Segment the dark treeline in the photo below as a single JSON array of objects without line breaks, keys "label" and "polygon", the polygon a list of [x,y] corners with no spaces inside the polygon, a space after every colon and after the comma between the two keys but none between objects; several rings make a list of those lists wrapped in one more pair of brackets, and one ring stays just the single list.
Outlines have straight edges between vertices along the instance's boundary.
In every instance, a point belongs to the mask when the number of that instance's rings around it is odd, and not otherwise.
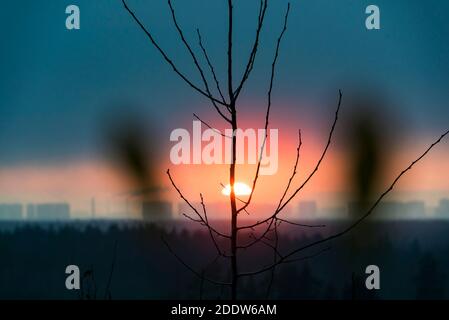
[{"label": "dark treeline", "polygon": [[[174,228],[148,223],[135,223],[131,225],[112,223],[105,228],[86,222],[81,228],[70,223],[56,227],[33,224],[26,224],[14,229],[0,231],[0,299],[7,299],[224,299],[229,297],[229,289],[201,281],[177,261],[162,241],[162,236],[183,260],[200,272],[205,272],[209,277],[225,281],[229,275],[225,258],[216,259],[215,249],[210,241],[209,234],[203,231]],[[306,257],[324,249],[329,249],[313,258],[283,265],[277,268],[271,290],[267,290],[270,279],[270,273],[244,279],[239,294],[240,298],[264,299],[268,297],[279,299],[416,299],[447,298],[449,255],[449,222],[437,221],[428,222],[398,221],[394,222],[371,222],[353,233],[326,246],[302,253],[299,257]],[[271,262],[273,252],[261,244],[255,248],[241,253],[241,270],[249,270]],[[295,232],[280,232],[281,251],[315,240],[323,235],[314,232],[299,230]],[[65,267],[71,264],[79,265],[82,276],[82,290],[70,291],[65,288]],[[372,263],[380,267],[381,274],[381,290],[368,292],[364,285],[366,277],[365,268]]]}]

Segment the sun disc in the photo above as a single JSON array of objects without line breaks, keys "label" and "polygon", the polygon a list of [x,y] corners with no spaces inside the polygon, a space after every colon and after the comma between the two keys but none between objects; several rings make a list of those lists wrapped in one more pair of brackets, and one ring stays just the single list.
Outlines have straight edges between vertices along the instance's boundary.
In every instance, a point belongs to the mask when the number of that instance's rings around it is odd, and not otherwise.
[{"label": "sun disc", "polygon": [[[251,193],[251,189],[247,184],[240,182],[235,182],[234,185],[235,196],[241,196],[248,195]],[[231,188],[229,184],[222,189],[222,194],[226,196],[229,196],[231,192]]]}]

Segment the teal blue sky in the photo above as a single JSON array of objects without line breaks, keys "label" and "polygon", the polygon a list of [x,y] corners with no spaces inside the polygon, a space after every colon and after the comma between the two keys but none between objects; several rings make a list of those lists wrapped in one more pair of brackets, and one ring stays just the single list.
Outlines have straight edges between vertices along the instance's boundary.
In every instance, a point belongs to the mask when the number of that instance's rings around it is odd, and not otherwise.
[{"label": "teal blue sky", "polygon": [[[155,128],[162,140],[168,142],[169,130],[180,126],[180,119],[190,119],[192,112],[206,114],[215,120],[206,101],[183,83],[163,61],[124,9],[120,0],[73,0],[69,1],[5,0],[0,11],[1,48],[0,53],[0,165],[17,165],[25,163],[65,161],[71,159],[99,156],[103,139],[104,119],[129,113],[138,114]],[[447,18],[449,2],[444,0],[372,0],[368,1],[344,0],[291,0],[292,9],[285,41],[282,46],[275,88],[275,99],[281,106],[278,111],[299,117],[307,115],[327,125],[334,104],[329,105],[340,87],[347,96],[363,89],[377,88],[372,94],[384,94],[390,98],[392,107],[409,135],[434,136],[449,126],[449,24]],[[189,39],[196,46],[195,28],[200,28],[211,56],[220,75],[224,75],[226,44],[226,3],[222,0],[173,0],[179,19]],[[251,113],[263,113],[255,105],[264,98],[271,61],[287,1],[274,0],[269,3],[268,18],[262,35],[260,54],[241,106]],[[170,20],[166,0],[128,0],[130,5],[152,31],[164,48],[182,69],[194,79],[199,80]],[[235,1],[236,14],[235,57],[237,75],[247,58],[256,24],[258,1]],[[369,31],[365,28],[365,7],[370,4],[377,4],[381,11],[381,30]],[[81,11],[81,30],[70,31],[65,28],[65,7],[70,4],[77,4]],[[310,105],[314,108],[291,108],[295,105]]]}]

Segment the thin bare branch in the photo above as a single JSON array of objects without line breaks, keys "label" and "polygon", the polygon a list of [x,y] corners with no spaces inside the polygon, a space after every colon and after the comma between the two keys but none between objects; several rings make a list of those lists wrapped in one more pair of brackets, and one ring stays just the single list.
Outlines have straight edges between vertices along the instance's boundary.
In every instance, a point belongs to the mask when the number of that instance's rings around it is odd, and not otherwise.
[{"label": "thin bare branch", "polygon": [[216,86],[217,90],[219,93],[223,101],[226,103],[226,99],[225,99],[220,86],[219,81],[216,75],[215,70],[211,62],[208,54],[207,51],[204,46],[202,41],[202,37],[199,29],[197,27],[197,33],[198,37],[199,45],[202,50],[204,56],[207,62],[211,73],[214,79]]},{"label": "thin bare branch", "polygon": [[263,244],[272,249],[276,256],[277,257],[282,258],[282,255],[276,247],[276,246],[271,244],[268,242],[263,240],[259,240],[259,242]]},{"label": "thin bare branch", "polygon": [[[290,2],[285,13],[283,28],[277,40],[275,52],[272,62],[270,78],[267,95],[267,104],[265,118],[265,133],[250,194],[246,201],[237,198],[232,187],[230,192],[231,208],[231,235],[221,233],[211,226],[202,194],[200,193],[202,214],[190,203],[177,186],[167,169],[167,174],[173,186],[180,196],[193,211],[195,215],[182,214],[187,218],[207,228],[218,253],[216,259],[223,257],[230,258],[231,278],[230,282],[223,282],[206,278],[204,272],[199,273],[191,267],[175,253],[162,237],[164,243],[177,260],[201,280],[200,296],[203,297],[203,282],[207,281],[220,286],[221,290],[225,286],[230,286],[232,300],[237,297],[238,278],[255,275],[271,271],[271,277],[268,288],[267,295],[271,291],[277,266],[288,263],[292,263],[312,258],[331,249],[325,248],[313,254],[297,258],[296,255],[303,252],[307,254],[310,248],[320,249],[319,245],[327,243],[344,235],[352,230],[372,213],[387,194],[391,192],[399,180],[417,163],[422,159],[439,143],[448,135],[449,131],[445,132],[405,169],[401,171],[391,184],[362,216],[351,223],[341,231],[304,245],[291,251],[286,254],[282,254],[279,249],[279,240],[278,227],[283,223],[301,227],[324,227],[324,225],[311,225],[299,223],[277,217],[281,212],[311,180],[319,169],[327,153],[333,138],[342,100],[342,94],[339,90],[339,98],[334,120],[331,127],[326,145],[314,168],[301,184],[292,193],[290,189],[297,172],[302,143],[300,131],[295,164],[290,177],[275,210],[269,217],[251,224],[242,226],[238,226],[238,215],[242,210],[248,213],[247,208],[250,204],[257,185],[262,158],[267,139],[272,101],[272,95],[277,61],[279,56],[281,43],[287,28],[290,6]],[[260,5],[255,38],[242,78],[234,91],[233,82],[233,0],[228,0],[227,72],[228,100],[224,97],[215,70],[203,43],[200,32],[197,28],[199,45],[210,70],[218,92],[221,98],[215,98],[210,89],[208,81],[196,55],[185,37],[177,19],[171,0],[167,0],[171,13],[173,21],[182,42],[191,56],[204,84],[205,89],[195,84],[184,74],[177,67],[160,46],[151,33],[128,6],[125,0],[122,0],[124,7],[177,75],[193,89],[209,99],[219,114],[231,125],[234,132],[238,128],[237,105],[237,100],[253,69],[259,47],[260,36],[266,15],[268,0],[260,0]],[[248,248],[260,242],[273,250],[273,263],[257,270],[243,273],[238,271],[238,250]],[[230,183],[233,188],[235,180],[236,138],[234,133],[232,137],[233,160],[230,166]],[[244,245],[239,244],[238,232],[244,229],[249,229],[253,231],[249,235],[254,240]],[[219,246],[217,240],[219,236],[229,239],[231,256],[226,255]],[[255,236],[255,227],[265,228],[259,236]],[[214,130],[210,125],[194,114],[196,118],[208,127]],[[237,200],[244,204],[239,209],[235,204]],[[274,240],[270,237],[274,231]]]},{"label": "thin bare branch", "polygon": [[[278,225],[276,221],[275,222],[275,243],[273,247],[273,264],[276,264],[278,256],[281,260],[283,256],[279,253],[278,248],[279,243],[278,230]],[[267,288],[267,292],[266,294],[267,298],[269,298],[274,281],[276,268],[275,266],[271,271],[269,284]]]},{"label": "thin bare branch", "polygon": [[216,240],[211,227],[210,226],[207,214],[206,206],[205,205],[203,195],[200,193],[201,204],[203,211],[204,218],[208,228],[211,239],[219,255],[225,257],[230,257],[222,250],[221,249]]},{"label": "thin bare branch", "polygon": [[171,254],[183,265],[196,276],[200,279],[204,281],[204,280],[213,284],[226,286],[230,286],[232,284],[230,283],[217,281],[206,277],[199,272],[198,272],[189,265],[178,255],[174,251],[163,237],[161,237],[162,242],[163,242],[168,249]]},{"label": "thin bare branch", "polygon": [[193,112],[193,116],[198,120],[205,125],[210,129],[217,133],[226,138],[232,139],[232,137],[230,136],[228,136],[222,133],[218,130],[212,127],[206,122],[204,121],[198,116],[194,113]]},{"label": "thin bare branch", "polygon": [[318,256],[326,252],[331,250],[331,248],[330,246],[310,255],[297,258],[286,260],[283,262],[284,264],[297,262],[307,260]]},{"label": "thin bare branch", "polygon": [[290,177],[287,185],[281,198],[280,199],[276,210],[278,210],[282,204],[283,201],[287,193],[294,178],[297,173],[297,168],[299,160],[301,145],[302,147],[302,139],[301,130],[298,131],[299,140],[297,149],[296,158],[292,173]]},{"label": "thin bare branch", "polygon": [[192,217],[185,213],[182,213],[183,216],[192,221],[198,223],[202,223],[202,220],[198,219],[196,219]]},{"label": "thin bare branch", "polygon": [[[235,199],[242,203],[246,203],[245,201],[240,198],[236,196],[235,198],[237,198]],[[226,188],[224,184],[220,182],[220,184],[223,189]],[[247,212],[247,215],[250,215],[249,210],[248,212],[245,208],[244,212],[245,211],[246,214]]]},{"label": "thin bare branch", "polygon": [[[325,227],[325,225],[314,225],[299,223],[294,222],[284,219],[283,219],[276,216],[275,217],[271,217],[266,221],[264,223],[268,224],[265,230],[265,231],[262,232],[260,236],[256,237],[254,237],[254,240],[243,245],[238,246],[238,249],[245,249],[249,248],[258,243],[261,239],[265,238],[268,233],[274,231],[274,228],[272,228],[272,224],[273,226],[275,220],[279,222],[279,223],[283,222],[300,227],[313,228],[318,228]],[[257,223],[258,227],[262,224]]]},{"label": "thin bare branch", "polygon": [[111,266],[105,291],[105,299],[110,299],[111,297],[111,291],[110,289],[112,281],[113,273],[115,268],[117,251],[117,243],[118,245],[117,239],[114,244],[113,256]]},{"label": "thin bare branch", "polygon": [[269,119],[272,101],[272,92],[277,60],[278,60],[280,45],[284,35],[287,29],[288,18],[290,10],[290,3],[288,3],[287,9],[284,18],[284,23],[283,28],[278,38],[276,48],[275,55],[272,63],[271,72],[270,82],[268,92],[268,98],[267,109],[265,119],[264,134],[264,140],[262,144],[259,158],[250,194],[247,201],[237,212],[240,212],[248,207],[252,199],[256,186],[259,175],[260,168],[263,152],[268,134],[267,133],[269,123]]},{"label": "thin bare branch", "polygon": [[331,143],[337,122],[341,106],[342,98],[342,94],[340,89],[339,91],[339,97],[334,119],[333,123],[331,127],[326,145],[315,167],[312,171],[304,181],[284,203],[269,217],[253,224],[239,227],[241,229],[252,228],[264,223],[277,216],[285,207],[298,193],[298,192],[302,190],[315,174],[318,170],[328,150]]},{"label": "thin bare branch", "polygon": [[289,220],[276,217],[276,219],[280,221],[288,224],[297,226],[301,227],[314,228],[322,228],[327,226],[323,224],[315,225],[306,224],[293,222]]},{"label": "thin bare branch", "polygon": [[294,250],[287,254],[275,264],[268,266],[256,271],[243,273],[239,274],[239,277],[246,276],[250,276],[262,273],[270,270],[277,265],[286,261],[291,261],[288,259],[302,251],[330,241],[338,238],[348,233],[364,220],[369,217],[386,195],[390,193],[393,189],[399,180],[409,171],[422,159],[438,144],[449,134],[449,130],[444,133],[435,141],[417,158],[411,162],[409,166],[400,172],[390,185],[378,198],[373,204],[367,211],[364,215],[359,218],[343,230],[334,234],[321,239],[303,246]]},{"label": "thin bare branch", "polygon": [[266,235],[274,229],[271,228],[274,222],[275,218],[274,217],[264,223],[267,223],[268,225],[264,232],[262,232],[260,236],[256,237],[254,237],[254,240],[246,244],[240,245],[236,248],[241,249],[245,249],[249,248],[258,243],[261,239],[265,238]]},{"label": "thin bare branch", "polygon": [[342,98],[342,94],[340,89],[339,91],[339,99],[337,109],[335,113],[335,116],[334,121],[331,128],[326,146],[314,169],[305,180],[301,185],[300,187],[296,189],[294,193],[287,199],[278,210],[279,211],[280,211],[296,196],[298,192],[302,190],[304,187],[310,180],[315,174],[318,170],[326,154],[331,143],[331,142],[338,118],[339,113],[341,105]]},{"label": "thin bare branch", "polygon": [[173,187],[174,187],[178,194],[185,203],[195,212],[202,224],[206,226],[216,234],[222,237],[226,238],[230,238],[230,236],[222,233],[218,231],[209,224],[198,211],[189,201],[183,194],[177,186],[172,178],[169,168],[166,172],[170,180]]},{"label": "thin bare branch", "polygon": [[233,74],[232,67],[233,69],[232,56],[232,50],[233,42],[232,44],[233,34],[233,7],[232,0],[228,0],[228,48],[227,52],[228,62],[228,91],[231,107],[233,112],[235,112],[235,107],[233,89]]},{"label": "thin bare branch", "polygon": [[[199,63],[197,58],[190,45],[186,39],[182,30],[177,20],[175,11],[173,6],[171,0],[168,0],[168,4],[170,9],[173,22],[182,42],[188,51],[192,58],[194,64],[199,72],[204,84],[206,91],[209,96],[212,96],[211,91],[210,93],[209,85],[205,76],[202,68]],[[210,99],[214,107],[219,114],[228,122],[231,120],[225,115],[222,112],[214,100],[215,99]],[[226,104],[223,98],[222,105],[226,105]]]},{"label": "thin bare branch", "polygon": [[260,3],[259,13],[255,39],[252,48],[246,68],[244,72],[241,80],[234,94],[236,99],[238,97],[245,83],[248,79],[250,75],[253,68],[258,49],[259,43],[260,34],[262,29],[265,16],[267,10],[268,0],[261,0]]},{"label": "thin bare branch", "polygon": [[[211,100],[215,103],[226,106],[224,102],[219,100],[215,98],[205,91],[197,86],[182,73],[177,67],[167,54],[161,47],[155,39],[151,33],[143,24],[140,20],[131,9],[130,9],[125,0],[122,0],[123,5],[127,11],[143,31],[149,39],[152,44],[159,52],[167,63],[172,67],[173,71],[191,87],[196,91]],[[230,122],[228,118],[224,117],[226,121]]]}]

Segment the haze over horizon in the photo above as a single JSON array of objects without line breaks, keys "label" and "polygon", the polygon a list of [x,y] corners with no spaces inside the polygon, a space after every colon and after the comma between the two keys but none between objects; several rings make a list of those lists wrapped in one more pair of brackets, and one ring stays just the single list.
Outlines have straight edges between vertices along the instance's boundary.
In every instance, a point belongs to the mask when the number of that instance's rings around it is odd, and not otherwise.
[{"label": "haze over horizon", "polygon": [[[64,28],[64,3],[26,0],[7,2],[0,14],[0,28],[5,31],[6,45],[0,54],[0,202],[69,202],[75,211],[88,211],[92,197],[98,199],[98,212],[107,216],[106,202],[136,188],[111,155],[108,144],[110,123],[139,119],[154,165],[154,184],[162,190],[162,197],[172,201],[178,199],[164,172],[169,167],[186,194],[195,198],[203,191],[208,202],[226,201],[220,193],[220,183],[228,183],[228,169],[223,165],[196,165],[174,166],[169,162],[170,134],[176,128],[191,128],[194,112],[219,129],[225,128],[205,99],[195,93],[174,75],[126,13],[120,1],[77,1],[82,15],[81,30],[70,32]],[[388,159],[378,186],[378,191],[447,128],[449,93],[448,89],[449,37],[445,14],[449,8],[448,1],[433,0],[423,4],[418,0],[407,1],[407,11],[400,4],[385,0],[376,1],[382,9],[382,29],[371,33],[362,27],[366,3],[348,2],[345,6],[324,0],[292,1],[292,10],[286,37],[281,49],[273,96],[271,128],[279,129],[279,171],[275,177],[262,177],[255,196],[256,203],[271,202],[278,198],[294,164],[298,128],[302,129],[304,142],[299,168],[298,183],[311,171],[325,143],[340,88],[343,93],[341,120],[337,126],[334,142],[317,175],[298,200],[316,200],[320,206],[347,201],[338,195],[351,193],[348,177],[351,166],[348,156],[348,129],[353,115],[360,111],[354,101],[361,96],[375,99],[374,125],[382,129],[382,138],[388,148]],[[433,207],[440,198],[449,197],[449,169],[449,147],[444,141],[401,181],[391,197],[401,200],[423,200]],[[221,40],[225,37],[225,16],[206,14],[224,11],[224,3],[209,1],[175,2],[180,21],[193,44],[196,40],[195,28],[199,27],[219,74],[224,75],[225,51]],[[260,53],[241,105],[242,126],[262,128],[269,69],[279,29],[269,27],[262,32]],[[174,26],[167,23],[170,13],[164,0],[147,3],[129,0],[130,4],[154,32],[164,47],[189,74],[194,75],[191,63],[176,37]],[[235,51],[238,68],[246,61],[254,31],[258,2],[247,2],[236,5],[237,38]],[[267,25],[279,27],[287,1],[271,2]],[[239,180],[250,185],[255,166],[241,166]],[[29,14],[13,15],[9,12],[25,12]],[[433,32],[437,25],[441,33]]]}]

